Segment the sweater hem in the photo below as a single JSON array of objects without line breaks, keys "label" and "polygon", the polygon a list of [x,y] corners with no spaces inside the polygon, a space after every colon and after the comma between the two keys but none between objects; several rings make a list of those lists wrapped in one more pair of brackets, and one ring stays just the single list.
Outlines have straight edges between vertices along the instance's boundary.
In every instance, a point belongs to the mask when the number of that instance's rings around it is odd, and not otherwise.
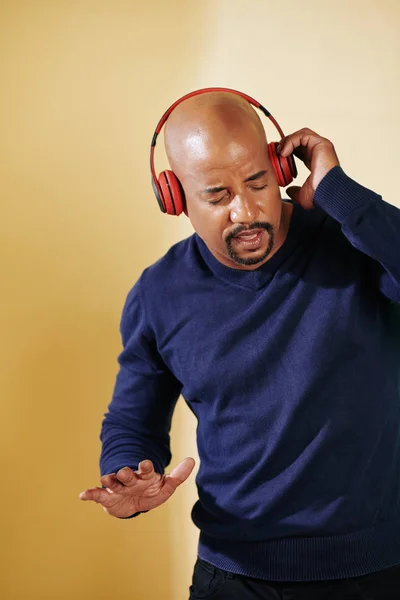
[{"label": "sweater hem", "polygon": [[345,534],[328,536],[284,538],[266,541],[243,541],[223,540],[211,537],[203,532],[200,533],[198,552],[200,558],[223,570],[240,575],[273,581],[317,581],[357,577],[400,565],[400,516],[395,520],[380,522],[369,528]]}]

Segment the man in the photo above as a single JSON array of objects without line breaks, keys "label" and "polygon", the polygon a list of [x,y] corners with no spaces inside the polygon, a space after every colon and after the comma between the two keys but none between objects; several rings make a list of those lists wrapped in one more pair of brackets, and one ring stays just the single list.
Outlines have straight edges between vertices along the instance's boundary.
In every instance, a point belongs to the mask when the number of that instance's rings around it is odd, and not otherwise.
[{"label": "man", "polygon": [[167,476],[163,471],[170,461],[169,432],[174,406],[181,393],[198,420],[197,440],[201,463],[197,479],[199,498],[191,515],[201,534],[190,597],[222,600],[355,598],[376,600],[400,598],[400,436],[399,351],[395,316],[400,300],[400,210],[349,178],[342,170],[332,142],[305,128],[281,140],[277,150],[282,158],[295,153],[311,171],[304,185],[287,190],[292,201],[283,201],[267,149],[265,133],[258,115],[244,98],[228,92],[208,92],[187,99],[174,108],[166,123],[165,138],[168,160],[184,191],[185,210],[196,234],[172,247],[164,257],[145,271],[128,295],[121,321],[123,348],[114,394],[102,426],[101,487],[83,491],[80,498],[100,503],[111,516],[126,518],[151,510],[165,502],[191,473],[195,462],[188,457]]}]

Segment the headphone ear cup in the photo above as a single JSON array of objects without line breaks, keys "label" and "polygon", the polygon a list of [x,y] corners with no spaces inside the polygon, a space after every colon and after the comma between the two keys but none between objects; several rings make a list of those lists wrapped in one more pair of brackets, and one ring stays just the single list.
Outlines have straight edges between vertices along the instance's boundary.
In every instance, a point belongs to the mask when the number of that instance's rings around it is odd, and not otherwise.
[{"label": "headphone ear cup", "polygon": [[155,181],[153,177],[152,177],[151,181],[154,194],[155,194],[160,210],[164,213],[166,212],[165,206],[161,195]]},{"label": "headphone ear cup", "polygon": [[292,178],[292,180],[296,178],[298,174],[296,163],[294,157],[293,153],[291,156],[290,154],[287,158],[289,165],[290,171]]},{"label": "headphone ear cup", "polygon": [[277,153],[277,149],[278,143],[274,142],[268,143],[268,150],[270,161],[273,167],[279,186],[284,187],[290,184],[297,175],[297,170],[293,156],[283,157]]},{"label": "headphone ear cup", "polygon": [[173,215],[179,216],[184,210],[184,194],[183,189],[179,181],[173,172],[169,170],[167,170],[160,173],[158,181],[162,194],[162,198],[166,214]]}]

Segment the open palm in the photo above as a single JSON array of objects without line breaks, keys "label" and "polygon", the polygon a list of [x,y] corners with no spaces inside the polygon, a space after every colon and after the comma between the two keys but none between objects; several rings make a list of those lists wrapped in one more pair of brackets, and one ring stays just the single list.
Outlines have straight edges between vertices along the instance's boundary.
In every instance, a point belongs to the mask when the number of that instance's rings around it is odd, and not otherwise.
[{"label": "open palm", "polygon": [[86,501],[93,501],[102,505],[104,509],[109,515],[120,518],[128,517],[137,512],[148,511],[162,504],[172,496],[175,491],[189,476],[194,468],[195,462],[193,458],[186,458],[168,475],[162,475],[155,472],[153,464],[150,460],[145,460],[140,463],[137,472],[128,467],[121,468],[118,472],[105,475],[101,477],[101,483],[106,489],[99,487],[89,488],[80,494],[80,499]]}]

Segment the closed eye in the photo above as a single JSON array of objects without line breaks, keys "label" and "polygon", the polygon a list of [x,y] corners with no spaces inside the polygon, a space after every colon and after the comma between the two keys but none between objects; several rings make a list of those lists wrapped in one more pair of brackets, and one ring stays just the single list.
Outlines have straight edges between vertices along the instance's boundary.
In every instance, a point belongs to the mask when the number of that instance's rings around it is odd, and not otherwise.
[{"label": "closed eye", "polygon": [[[212,200],[208,201],[208,204],[212,205],[216,205],[222,201],[227,196],[229,196],[229,194],[223,194],[225,195],[220,198],[215,200]],[[266,183],[265,185],[261,186],[250,186],[250,189],[254,191],[258,191],[263,190],[268,187]]]},{"label": "closed eye", "polygon": [[221,198],[207,202],[210,203],[208,204],[215,205],[219,203],[223,200],[226,199],[224,198],[230,195],[226,193]]}]

